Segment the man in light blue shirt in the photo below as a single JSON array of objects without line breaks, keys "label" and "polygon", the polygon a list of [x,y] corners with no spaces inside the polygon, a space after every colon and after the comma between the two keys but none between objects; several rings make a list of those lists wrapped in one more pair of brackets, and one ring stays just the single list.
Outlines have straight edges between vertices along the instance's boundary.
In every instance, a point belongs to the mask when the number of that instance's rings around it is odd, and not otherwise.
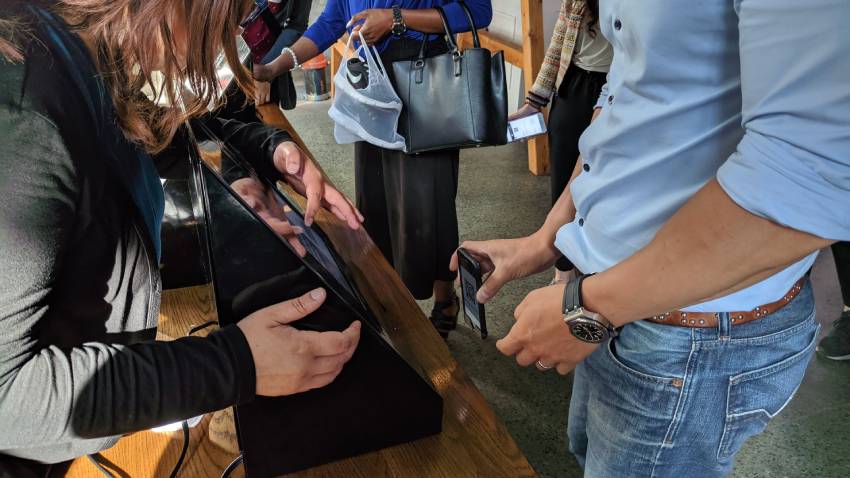
[{"label": "man in light blue shirt", "polygon": [[562,251],[582,272],[598,274],[531,292],[516,310],[517,324],[496,346],[522,365],[575,373],[569,425],[570,448],[589,476],[721,476],[730,473],[734,456],[746,439],[760,432],[790,400],[801,381],[818,336],[812,293],[806,275],[820,249],[850,236],[850,4],[845,0],[744,0],[664,1],[600,0],[600,29],[614,47],[614,59],[595,119],[580,141],[581,158],[570,184],[540,230],[526,238],[463,244],[493,272],[478,294],[485,303],[508,281],[547,269]]}]

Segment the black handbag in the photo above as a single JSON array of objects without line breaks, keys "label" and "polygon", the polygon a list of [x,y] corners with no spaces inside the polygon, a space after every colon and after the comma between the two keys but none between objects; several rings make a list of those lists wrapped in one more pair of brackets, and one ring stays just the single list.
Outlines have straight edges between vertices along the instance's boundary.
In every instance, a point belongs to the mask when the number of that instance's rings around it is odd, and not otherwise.
[{"label": "black handbag", "polygon": [[392,66],[397,92],[403,104],[397,132],[406,140],[405,152],[409,154],[448,149],[454,149],[507,144],[507,94],[503,51],[491,56],[490,51],[480,47],[480,41],[470,12],[464,2],[460,2],[472,29],[474,47],[460,51],[443,10],[437,7],[443,21],[449,52],[428,58],[424,57],[429,35],[425,34],[418,58],[394,62]]}]

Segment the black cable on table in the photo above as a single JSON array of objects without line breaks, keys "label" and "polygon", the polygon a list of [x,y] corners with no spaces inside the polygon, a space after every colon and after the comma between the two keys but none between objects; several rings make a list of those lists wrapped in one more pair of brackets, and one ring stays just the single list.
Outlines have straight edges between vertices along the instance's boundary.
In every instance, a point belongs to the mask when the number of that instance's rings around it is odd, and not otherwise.
[{"label": "black cable on table", "polygon": [[188,421],[184,420],[181,425],[182,425],[183,437],[183,445],[180,456],[171,473],[169,478],[176,478],[179,471],[185,459],[188,449],[190,438],[190,433]]},{"label": "black cable on table", "polygon": [[105,477],[110,478],[115,478],[115,476],[100,463],[98,457],[100,456],[98,452],[93,454],[86,455],[89,460]]},{"label": "black cable on table", "polygon": [[232,473],[239,465],[243,463],[243,457],[241,454],[229,464],[222,473],[221,478],[229,478]]},{"label": "black cable on table", "polygon": [[216,324],[219,323],[216,321],[209,321],[205,323],[191,328],[188,333],[187,335],[192,335],[199,331]]},{"label": "black cable on table", "polygon": [[[177,462],[173,468],[169,478],[176,478],[185,460],[187,454],[190,441],[190,430],[188,420],[184,420],[181,424],[183,435],[183,443],[181,452]],[[197,332],[217,323],[216,321],[210,321],[190,329],[187,335],[192,335]]]}]

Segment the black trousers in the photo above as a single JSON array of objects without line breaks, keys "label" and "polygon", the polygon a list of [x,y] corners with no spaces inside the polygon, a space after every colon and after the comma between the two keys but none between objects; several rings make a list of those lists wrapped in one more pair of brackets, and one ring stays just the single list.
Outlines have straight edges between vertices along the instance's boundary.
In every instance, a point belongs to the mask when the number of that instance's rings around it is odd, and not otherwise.
[{"label": "black trousers", "polygon": [[839,242],[832,245],[832,249],[837,271],[844,306],[850,306],[850,242]]},{"label": "black trousers", "polygon": [[[606,73],[590,72],[571,65],[560,85],[557,94],[553,96],[548,126],[549,131],[551,203],[555,203],[567,185],[574,169],[579,155],[579,138],[590,123],[595,105],[602,87],[606,81]],[[567,271],[573,268],[572,263],[563,256],[556,264],[558,270]]]},{"label": "black trousers", "polygon": [[[460,243],[455,202],[458,188],[459,150],[453,150],[427,153],[411,156],[399,151],[383,149],[365,142],[357,142],[355,146],[355,182],[357,206],[365,217],[364,226],[387,260],[391,263],[415,298],[422,300],[432,296],[434,280],[453,281],[457,275],[448,269],[451,256]],[[381,55],[384,64],[390,72],[392,62],[417,56],[421,42],[405,39],[393,40]],[[445,42],[433,41],[426,51],[430,55],[446,51]]]}]

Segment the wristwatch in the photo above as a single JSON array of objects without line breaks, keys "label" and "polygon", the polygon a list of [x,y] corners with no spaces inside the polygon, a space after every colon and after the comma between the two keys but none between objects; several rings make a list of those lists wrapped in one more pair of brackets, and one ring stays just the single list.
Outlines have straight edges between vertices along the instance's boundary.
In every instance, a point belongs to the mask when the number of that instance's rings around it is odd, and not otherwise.
[{"label": "wristwatch", "polygon": [[616,335],[616,331],[609,321],[600,314],[585,309],[582,303],[581,290],[582,282],[590,275],[581,275],[570,281],[565,288],[563,300],[563,307],[564,321],[569,328],[573,336],[582,341],[589,343],[600,343]]},{"label": "wristwatch", "polygon": [[400,36],[407,31],[407,27],[402,16],[400,7],[397,3],[392,6],[393,17],[392,34],[396,36]]}]

